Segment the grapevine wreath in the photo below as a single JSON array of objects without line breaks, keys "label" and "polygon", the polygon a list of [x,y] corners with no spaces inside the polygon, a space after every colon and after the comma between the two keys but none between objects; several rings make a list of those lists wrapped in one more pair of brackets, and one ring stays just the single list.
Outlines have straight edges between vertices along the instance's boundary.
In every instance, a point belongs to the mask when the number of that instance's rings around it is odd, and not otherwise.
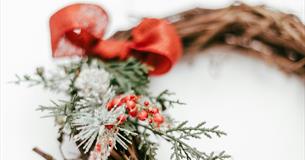
[{"label": "grapevine wreath", "polygon": [[[260,58],[270,63],[277,65],[284,71],[304,78],[305,72],[305,27],[297,17],[269,9],[263,6],[249,6],[245,4],[236,3],[226,8],[218,9],[204,9],[196,8],[163,19],[145,18],[136,26],[129,30],[118,32],[108,39],[102,39],[108,22],[108,17],[106,13],[100,6],[91,4],[74,4],[61,9],[51,16],[50,20],[51,42],[53,57],[72,57],[68,63],[60,64],[55,71],[46,71],[39,66],[34,75],[17,76],[16,83],[26,82],[30,85],[41,85],[50,90],[67,94],[67,100],[52,101],[51,106],[40,106],[39,110],[48,112],[47,116],[54,116],[59,129],[59,136],[58,140],[62,145],[65,135],[71,137],[77,145],[81,154],[78,159],[101,160],[111,159],[116,160],[126,159],[137,160],[154,160],[158,144],[150,137],[155,136],[160,137],[172,144],[171,159],[190,159],[219,160],[231,158],[226,152],[214,153],[205,153],[187,144],[186,140],[193,138],[220,136],[227,135],[217,127],[209,127],[204,122],[194,126],[189,126],[187,121],[177,122],[164,112],[169,107],[183,103],[170,97],[171,93],[165,90],[158,95],[153,95],[148,91],[149,75],[162,75],[169,71],[184,53],[197,53],[203,49],[214,44],[224,44],[233,46],[246,51],[244,53]],[[37,148],[33,150],[48,160],[55,159],[50,155]]]}]

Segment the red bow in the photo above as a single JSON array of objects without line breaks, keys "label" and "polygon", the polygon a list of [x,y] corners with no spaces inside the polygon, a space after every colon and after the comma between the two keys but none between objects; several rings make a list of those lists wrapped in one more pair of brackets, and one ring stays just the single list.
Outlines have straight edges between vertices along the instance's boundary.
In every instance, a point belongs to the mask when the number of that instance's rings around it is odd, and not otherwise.
[{"label": "red bow", "polygon": [[108,21],[108,17],[105,11],[100,6],[89,4],[73,4],[62,9],[55,13],[50,19],[51,40],[53,56],[55,57],[79,55],[80,56],[91,54],[99,56],[103,59],[113,59],[115,58],[124,59],[130,56],[135,56],[155,69],[149,73],[152,74],[159,75],[169,71],[171,67],[175,64],[180,57],[182,52],[182,46],[178,35],[174,27],[170,23],[165,20],[146,18],[137,26],[131,31],[132,40],[128,41],[121,41],[113,39],[103,40],[101,38],[104,34]]}]

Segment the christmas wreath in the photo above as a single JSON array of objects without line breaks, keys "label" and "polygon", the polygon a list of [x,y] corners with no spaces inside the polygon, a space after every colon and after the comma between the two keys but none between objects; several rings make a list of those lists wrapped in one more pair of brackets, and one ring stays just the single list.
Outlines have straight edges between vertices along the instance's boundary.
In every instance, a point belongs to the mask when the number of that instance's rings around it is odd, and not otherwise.
[{"label": "christmas wreath", "polygon": [[[172,147],[171,159],[188,159],[221,160],[231,158],[226,152],[213,153],[206,153],[195,148],[186,143],[186,140],[203,136],[210,138],[214,136],[220,137],[227,134],[216,126],[208,127],[204,121],[195,126],[189,126],[187,121],[177,121],[171,118],[165,111],[170,107],[185,104],[182,102],[171,98],[172,93],[166,90],[157,95],[152,95],[148,89],[151,75],[162,75],[169,71],[184,53],[195,53],[213,44],[224,44],[231,45],[244,50],[247,54],[262,58],[268,62],[276,64],[285,71],[303,77],[305,72],[305,27],[295,16],[268,9],[263,6],[249,6],[244,4],[237,3],[226,8],[213,10],[197,8],[161,19],[145,18],[135,27],[130,30],[118,32],[108,39],[102,39],[108,22],[108,17],[105,11],[99,6],[91,4],[74,4],[61,9],[50,17],[51,42],[53,57],[70,57],[68,62],[59,65],[55,71],[47,71],[41,67],[37,68],[34,75],[17,76],[15,83],[25,82],[31,85],[41,85],[52,91],[63,93],[68,97],[64,100],[52,101],[50,105],[41,106],[37,109],[47,112],[47,117],[54,117],[59,129],[59,143],[63,142],[64,136],[68,135],[76,142],[81,154],[78,159],[100,160],[111,159],[119,160],[124,159],[130,159],[134,160],[143,159],[151,160],[155,158],[158,145],[151,137],[155,136],[160,137],[171,143]],[[50,155],[37,148],[33,150],[48,160],[55,159]]]}]

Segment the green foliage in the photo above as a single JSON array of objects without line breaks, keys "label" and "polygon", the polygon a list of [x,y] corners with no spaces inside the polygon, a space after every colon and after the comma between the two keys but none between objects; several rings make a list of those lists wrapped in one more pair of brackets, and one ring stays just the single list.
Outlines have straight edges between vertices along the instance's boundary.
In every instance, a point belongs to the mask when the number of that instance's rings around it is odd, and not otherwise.
[{"label": "green foliage", "polygon": [[[42,67],[38,67],[37,69],[36,67],[36,72],[31,76],[26,74],[26,75],[21,76],[17,75],[15,75],[17,80],[13,81],[11,82],[13,83],[18,84],[25,83],[25,81],[28,85],[30,87],[38,85],[42,85],[47,88],[53,88],[54,83],[53,82],[57,80],[54,76],[52,79],[47,79],[45,76],[44,68]],[[59,78],[58,80],[60,80]]]},{"label": "green foliage", "polygon": [[156,143],[150,140],[150,138],[151,134],[147,132],[147,129],[144,129],[138,137],[140,140],[140,144],[138,146],[138,150],[143,152],[142,153],[143,160],[155,160],[158,148],[159,145]]},{"label": "green foliage", "polygon": [[112,79],[111,83],[115,86],[115,89],[117,93],[123,93],[134,92],[135,94],[142,95],[147,95],[148,93],[147,88],[148,90],[149,79],[148,77],[149,67],[138,60],[134,58],[130,58],[125,61],[114,61],[102,62],[105,69],[112,75]]},{"label": "green foliage", "polygon": [[169,90],[164,90],[164,91],[160,93],[157,97],[152,97],[153,101],[154,100],[161,105],[162,109],[162,111],[166,110],[169,107],[171,107],[175,105],[175,104],[180,105],[184,105],[186,104],[178,100],[173,100],[169,99],[169,96],[171,96],[175,94],[168,91]]},{"label": "green foliage", "polygon": [[183,141],[186,140],[190,140],[191,138],[200,139],[201,136],[204,135],[209,138],[212,138],[212,134],[216,135],[219,137],[225,135],[226,135],[226,133],[220,130],[218,130],[218,126],[217,126],[210,128],[205,127],[205,122],[200,123],[197,125],[193,127],[189,126],[186,126],[187,122],[186,120],[175,127],[169,129],[165,131],[159,130],[154,128],[150,126],[143,125],[135,122],[136,124],[137,125],[142,127],[152,132],[156,135],[160,136],[172,144],[172,148],[173,152],[171,155],[171,159],[181,160],[184,159],[190,160],[194,159],[201,160],[222,160],[230,158],[231,157],[223,152],[222,152],[218,154],[212,153],[208,154],[200,151]]},{"label": "green foliage", "polygon": [[171,159],[186,159],[190,160],[194,158],[197,159],[210,160],[220,160],[231,157],[227,155],[225,155],[223,151],[217,155],[213,154],[215,153],[208,154],[199,151],[195,148],[190,146],[183,141],[184,140],[190,140],[191,138],[200,139],[201,136],[204,135],[209,138],[212,138],[212,134],[214,134],[220,137],[224,135],[226,135],[226,133],[220,130],[218,130],[218,126],[215,126],[211,128],[207,128],[203,125],[207,124],[204,122],[200,123],[197,125],[193,127],[189,126],[186,126],[187,122],[188,121],[185,121],[181,123],[176,127],[169,129],[165,132],[168,137],[174,141],[171,141],[172,145],[172,148],[174,151],[171,156]]},{"label": "green foliage", "polygon": [[189,121],[184,121],[175,127],[167,130],[166,133],[179,133],[181,134],[179,138],[188,140],[190,138],[195,138],[199,139],[201,135],[205,134],[204,135],[209,138],[212,138],[212,135],[210,134],[214,134],[220,137],[224,135],[226,135],[226,133],[218,129],[219,126],[215,126],[211,128],[207,128],[203,126],[207,123],[206,122],[202,122],[195,126],[194,127],[186,126],[188,122]]},{"label": "green foliage", "polygon": [[75,96],[73,96],[69,101],[63,100],[57,101],[59,102],[51,101],[52,104],[47,106],[41,105],[36,109],[39,111],[44,112],[48,112],[48,114],[42,117],[46,118],[49,117],[54,117],[56,121],[56,125],[57,123],[60,127],[60,132],[66,134],[71,134],[71,135],[75,132],[75,128],[73,127],[72,122],[74,118],[75,113],[78,113],[79,109],[76,109],[76,103],[79,102],[80,98],[81,97]]},{"label": "green foliage", "polygon": [[[75,80],[76,79],[82,65],[83,65],[84,61],[79,61],[81,62],[76,62],[63,65],[58,65],[57,68],[56,72],[49,74],[51,73],[46,73],[45,68],[41,67],[36,68],[36,73],[35,71],[33,75],[27,75],[27,74],[22,76],[16,75],[16,80],[11,82],[17,84],[25,83],[30,87],[41,85],[45,88],[53,91],[60,92],[64,91],[73,96],[75,92],[75,88],[74,88],[73,84]],[[68,87],[68,90],[65,90],[61,87],[64,82],[67,82],[66,87]]]}]

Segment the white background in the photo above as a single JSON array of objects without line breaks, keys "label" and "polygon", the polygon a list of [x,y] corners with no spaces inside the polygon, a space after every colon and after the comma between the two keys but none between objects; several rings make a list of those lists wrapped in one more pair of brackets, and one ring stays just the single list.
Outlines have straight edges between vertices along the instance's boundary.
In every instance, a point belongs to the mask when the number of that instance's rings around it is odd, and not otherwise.
[{"label": "white background", "polygon": [[[179,99],[188,104],[169,111],[178,120],[188,120],[192,123],[207,121],[209,125],[219,125],[227,132],[229,136],[210,140],[205,138],[189,142],[204,151],[217,151],[226,150],[236,160],[304,160],[304,136],[304,82],[296,77],[284,74],[275,67],[266,64],[259,60],[247,57],[229,48],[220,47],[206,50],[196,57],[186,57],[168,74],[161,77],[153,78],[151,86],[152,92],[157,93],[164,89],[169,89],[174,92]],[[61,97],[43,90],[39,87],[30,88],[8,84],[8,81],[14,80],[14,74],[32,73],[37,66],[54,67],[54,61],[51,57],[49,36],[48,19],[50,15],[63,6],[78,1],[68,0],[1,0],[1,7],[1,142],[1,160],[42,159],[31,151],[32,147],[38,146],[60,160],[60,156],[56,140],[56,130],[52,119],[41,119],[42,113],[35,111],[39,104],[49,104],[51,99],[55,99]],[[97,0],[85,2],[93,2],[101,5],[110,13],[111,22],[109,29],[108,36],[116,30],[128,27],[133,24],[135,16],[164,16],[181,10],[198,6],[212,8],[227,6],[232,1],[224,0],[175,0]],[[248,0],[249,4],[266,4],[276,9],[296,14],[304,20],[304,0],[270,0],[266,1]],[[157,159],[164,160],[169,160],[169,145],[160,140],[161,144]]]}]

